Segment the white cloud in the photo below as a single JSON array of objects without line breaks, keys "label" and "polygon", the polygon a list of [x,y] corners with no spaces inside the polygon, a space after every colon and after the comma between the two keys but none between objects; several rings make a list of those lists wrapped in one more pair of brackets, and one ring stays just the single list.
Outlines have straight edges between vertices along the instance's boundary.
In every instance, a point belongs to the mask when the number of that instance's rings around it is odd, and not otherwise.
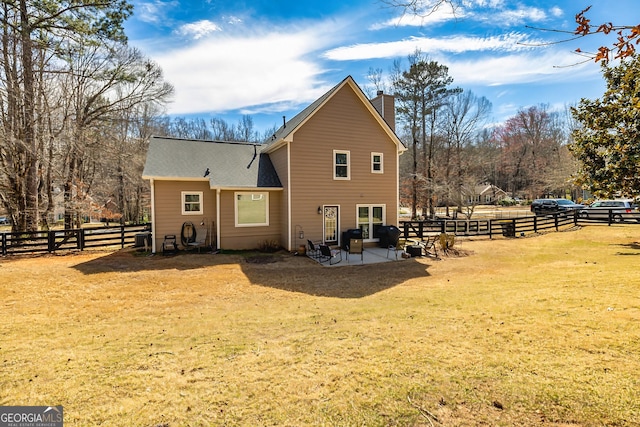
[{"label": "white cloud", "polygon": [[211,21],[207,20],[201,20],[199,21],[183,25],[176,31],[182,35],[191,36],[197,40],[213,32],[220,31],[221,29],[218,25]]},{"label": "white cloud", "polygon": [[550,12],[553,16],[558,18],[563,16],[564,14],[563,10],[561,8],[557,7],[553,7],[550,11]]},{"label": "white cloud", "polygon": [[[520,6],[510,9],[505,7],[502,1],[490,1],[476,0],[462,3],[460,7],[452,8],[443,6],[433,11],[429,11],[413,13],[408,12],[381,23],[377,23],[371,26],[370,30],[378,30],[391,27],[427,27],[456,20],[460,21],[469,20],[494,24],[500,27],[520,25],[526,22],[539,22],[548,19],[548,14],[545,10],[535,7]],[[553,7],[548,11],[552,16],[557,17],[561,16],[563,12],[557,7]]]},{"label": "white cloud", "polygon": [[464,10],[457,10],[454,12],[451,8],[445,7],[441,7],[434,11],[416,14],[407,13],[390,19],[384,22],[374,24],[369,28],[372,30],[378,30],[391,27],[420,27],[439,24],[450,21],[454,19],[462,19],[465,15]]},{"label": "white cloud", "polygon": [[[166,80],[175,86],[174,102],[169,105],[169,114],[228,113],[256,114],[297,111],[320,96],[347,74],[356,75],[371,64],[381,67],[389,65],[391,59],[404,58],[418,49],[448,67],[455,84],[464,87],[480,87],[496,94],[501,103],[513,103],[512,97],[525,97],[524,102],[543,95],[537,92],[516,92],[518,83],[538,83],[537,87],[546,87],[559,82],[580,81],[598,74],[599,68],[594,66],[557,68],[575,59],[569,46],[535,48],[545,43],[535,38],[543,35],[514,32],[499,34],[500,28],[516,22],[540,20],[563,14],[559,8],[543,9],[520,6],[501,0],[463,0],[463,9],[456,10],[456,17],[480,22],[482,27],[494,22],[483,37],[475,37],[470,31],[479,29],[465,24],[439,28],[440,34],[445,31],[469,32],[447,37],[406,37],[407,29],[403,28],[393,36],[393,29],[408,25],[438,24],[455,19],[448,8],[442,8],[418,22],[405,17],[401,20],[390,20],[373,28],[386,30],[362,33],[366,26],[355,26],[354,14],[321,22],[298,20],[290,24],[251,20],[252,14],[209,17],[200,15],[201,20],[177,27],[166,12],[175,5],[174,1],[153,0],[136,6],[136,15],[143,5],[146,21],[174,28],[171,37],[145,39],[147,53],[162,67]],[[387,37],[386,42],[371,37]]]},{"label": "white cloud", "polygon": [[597,74],[598,70],[590,64],[586,64],[561,67],[562,63],[567,65],[567,55],[563,52],[545,51],[549,53],[542,53],[538,51],[537,54],[525,53],[495,57],[486,57],[473,60],[457,60],[451,57],[442,62],[447,64],[450,75],[454,77],[456,84],[461,85],[471,85],[494,86],[513,84],[523,84],[548,81],[558,83],[564,80],[574,80]]},{"label": "white cloud", "polygon": [[233,36],[217,32],[199,40],[192,45],[154,55],[155,59],[163,69],[166,80],[176,87],[174,101],[169,107],[172,114],[185,114],[199,112],[219,112],[243,108],[255,110],[255,106],[267,104],[266,108],[276,108],[273,104],[296,102],[306,103],[317,98],[331,86],[323,83],[319,77],[324,71],[317,62],[309,59],[309,55],[322,48],[328,39],[326,29],[317,27],[308,29],[283,28],[278,32]]},{"label": "white cloud", "polygon": [[391,58],[408,55],[417,49],[430,54],[438,52],[461,53],[483,51],[516,51],[530,48],[526,45],[538,44],[541,42],[531,40],[526,35],[519,33],[511,33],[493,37],[479,37],[457,36],[442,38],[413,37],[400,41],[377,43],[360,44],[332,49],[324,53],[325,58],[333,60],[359,60],[379,58]]},{"label": "white cloud", "polygon": [[500,22],[501,25],[511,26],[520,24],[529,21],[537,22],[545,20],[547,18],[547,14],[541,9],[533,7],[521,7],[521,8],[510,10],[504,10],[492,15],[491,17],[486,16],[483,18],[493,21]]},{"label": "white cloud", "polygon": [[243,21],[243,19],[236,16],[227,16],[223,18],[226,23],[232,25],[238,25],[242,23]]},{"label": "white cloud", "polygon": [[466,7],[483,7],[496,8],[500,8],[504,6],[504,0],[464,0],[463,3]]},{"label": "white cloud", "polygon": [[141,2],[136,4],[134,11],[136,17],[143,22],[157,24],[165,21],[169,11],[174,8],[179,6],[179,2],[176,0],[164,1],[160,0],[156,0],[151,2]]}]

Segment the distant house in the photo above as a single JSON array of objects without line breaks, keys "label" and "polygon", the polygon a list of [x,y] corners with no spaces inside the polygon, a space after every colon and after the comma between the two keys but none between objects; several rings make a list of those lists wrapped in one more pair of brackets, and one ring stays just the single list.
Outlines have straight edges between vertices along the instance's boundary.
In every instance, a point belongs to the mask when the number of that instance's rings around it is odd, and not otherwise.
[{"label": "distant house", "polygon": [[[71,211],[78,215],[84,222],[98,222],[100,219],[100,214],[101,208],[95,201],[91,195],[85,194],[82,200],[74,199],[71,207]],[[49,223],[64,221],[66,211],[67,213],[64,191],[57,187],[53,189],[53,210],[49,215],[47,219]],[[74,193],[78,191],[75,185],[71,187]]]},{"label": "distant house", "polygon": [[365,243],[378,241],[377,225],[397,225],[399,200],[399,156],[406,149],[394,132],[395,121],[393,97],[382,93],[370,102],[350,75],[286,123],[265,144],[190,140],[156,137],[151,139],[143,175],[151,183],[151,209],[153,250],[159,252],[165,235],[180,235],[182,225],[186,222],[209,225],[209,232],[216,247],[223,249],[253,249],[267,242],[274,242],[291,252],[310,240],[333,245],[341,244],[341,233],[349,229],[361,229]]},{"label": "distant house", "polygon": [[502,200],[509,196],[507,193],[498,187],[492,184],[484,183],[486,184],[476,185],[473,190],[473,194],[467,194],[467,203],[471,205],[484,204],[482,205],[494,204],[498,203]]}]

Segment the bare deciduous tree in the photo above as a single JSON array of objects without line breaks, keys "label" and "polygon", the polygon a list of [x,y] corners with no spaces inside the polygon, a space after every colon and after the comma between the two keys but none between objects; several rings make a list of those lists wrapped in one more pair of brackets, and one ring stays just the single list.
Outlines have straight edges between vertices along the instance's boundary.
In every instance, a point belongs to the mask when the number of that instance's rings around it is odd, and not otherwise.
[{"label": "bare deciduous tree", "polygon": [[453,194],[448,195],[447,202],[455,202],[458,212],[462,212],[464,201],[464,195],[469,192],[463,190],[467,182],[478,183],[476,178],[470,175],[469,162],[465,157],[469,147],[473,144],[475,137],[481,130],[491,112],[491,103],[484,97],[477,97],[471,91],[455,93],[450,96],[445,107],[444,127],[447,136],[448,146],[452,148],[453,153],[451,157],[453,162],[448,165],[447,181],[453,181]]}]

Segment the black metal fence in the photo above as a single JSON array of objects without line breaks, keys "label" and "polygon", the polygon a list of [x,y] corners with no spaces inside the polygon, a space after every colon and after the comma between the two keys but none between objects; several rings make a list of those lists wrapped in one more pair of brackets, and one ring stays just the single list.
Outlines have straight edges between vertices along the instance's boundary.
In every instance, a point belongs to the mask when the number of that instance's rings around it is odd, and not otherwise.
[{"label": "black metal fence", "polygon": [[587,223],[611,224],[622,221],[633,224],[640,224],[640,213],[625,214],[623,219],[611,212],[597,220],[582,217],[576,212],[564,212],[542,216],[530,216],[502,219],[454,220],[442,219],[419,221],[401,221],[399,227],[402,231],[402,235],[405,239],[416,238],[421,240],[425,237],[433,234],[446,233],[458,236],[487,236],[491,238],[498,236],[512,237],[548,231],[559,231],[560,229]]},{"label": "black metal fence", "polygon": [[51,253],[63,250],[83,250],[89,248],[127,247],[140,244],[144,245],[150,234],[150,224],[139,224],[135,225],[122,225],[109,227],[55,230],[32,232],[6,232],[0,233],[0,254],[4,256],[8,255],[21,254]]}]

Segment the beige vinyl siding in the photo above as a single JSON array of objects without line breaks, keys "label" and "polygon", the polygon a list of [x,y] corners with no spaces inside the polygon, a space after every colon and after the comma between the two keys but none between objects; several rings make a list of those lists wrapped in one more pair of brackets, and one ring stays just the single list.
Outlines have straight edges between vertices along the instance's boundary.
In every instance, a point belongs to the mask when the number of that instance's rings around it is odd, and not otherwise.
[{"label": "beige vinyl siding", "polygon": [[[356,205],[371,204],[386,206],[386,223],[397,225],[397,147],[348,85],[339,91],[296,132],[291,147],[291,168],[292,226],[299,225],[305,230],[305,239],[318,240],[322,239],[322,216],[317,213],[318,206],[337,204],[340,208],[340,232],[356,227]],[[333,154],[334,150],[350,151],[350,180],[333,180]],[[384,162],[382,174],[371,173],[371,152],[383,153]]]},{"label": "beige vinyl siding", "polygon": [[272,163],[277,173],[283,187],[283,191],[281,192],[280,203],[281,214],[280,219],[280,239],[283,247],[288,250],[292,250],[292,248],[288,246],[288,240],[289,236],[288,232],[288,199],[287,195],[289,178],[288,173],[288,146],[286,143],[284,146],[269,155]]},{"label": "beige vinyl siding", "polygon": [[[209,183],[204,181],[174,181],[154,180],[155,190],[155,249],[159,253],[162,249],[162,245],[165,235],[175,235],[179,244],[180,236],[183,223],[189,221],[197,225],[204,220],[210,228],[215,218],[216,211],[215,206],[215,193],[209,189]],[[182,215],[182,191],[203,192],[203,215]]]},{"label": "beige vinyl siding", "polygon": [[220,198],[221,211],[220,214],[220,227],[221,231],[220,242],[221,249],[237,250],[258,248],[264,242],[273,242],[282,246],[281,233],[282,210],[281,205],[282,191],[273,191],[269,192],[269,226],[243,227],[235,227],[235,214],[234,195],[236,191],[263,191],[255,189],[246,189],[248,190],[221,191]]}]

